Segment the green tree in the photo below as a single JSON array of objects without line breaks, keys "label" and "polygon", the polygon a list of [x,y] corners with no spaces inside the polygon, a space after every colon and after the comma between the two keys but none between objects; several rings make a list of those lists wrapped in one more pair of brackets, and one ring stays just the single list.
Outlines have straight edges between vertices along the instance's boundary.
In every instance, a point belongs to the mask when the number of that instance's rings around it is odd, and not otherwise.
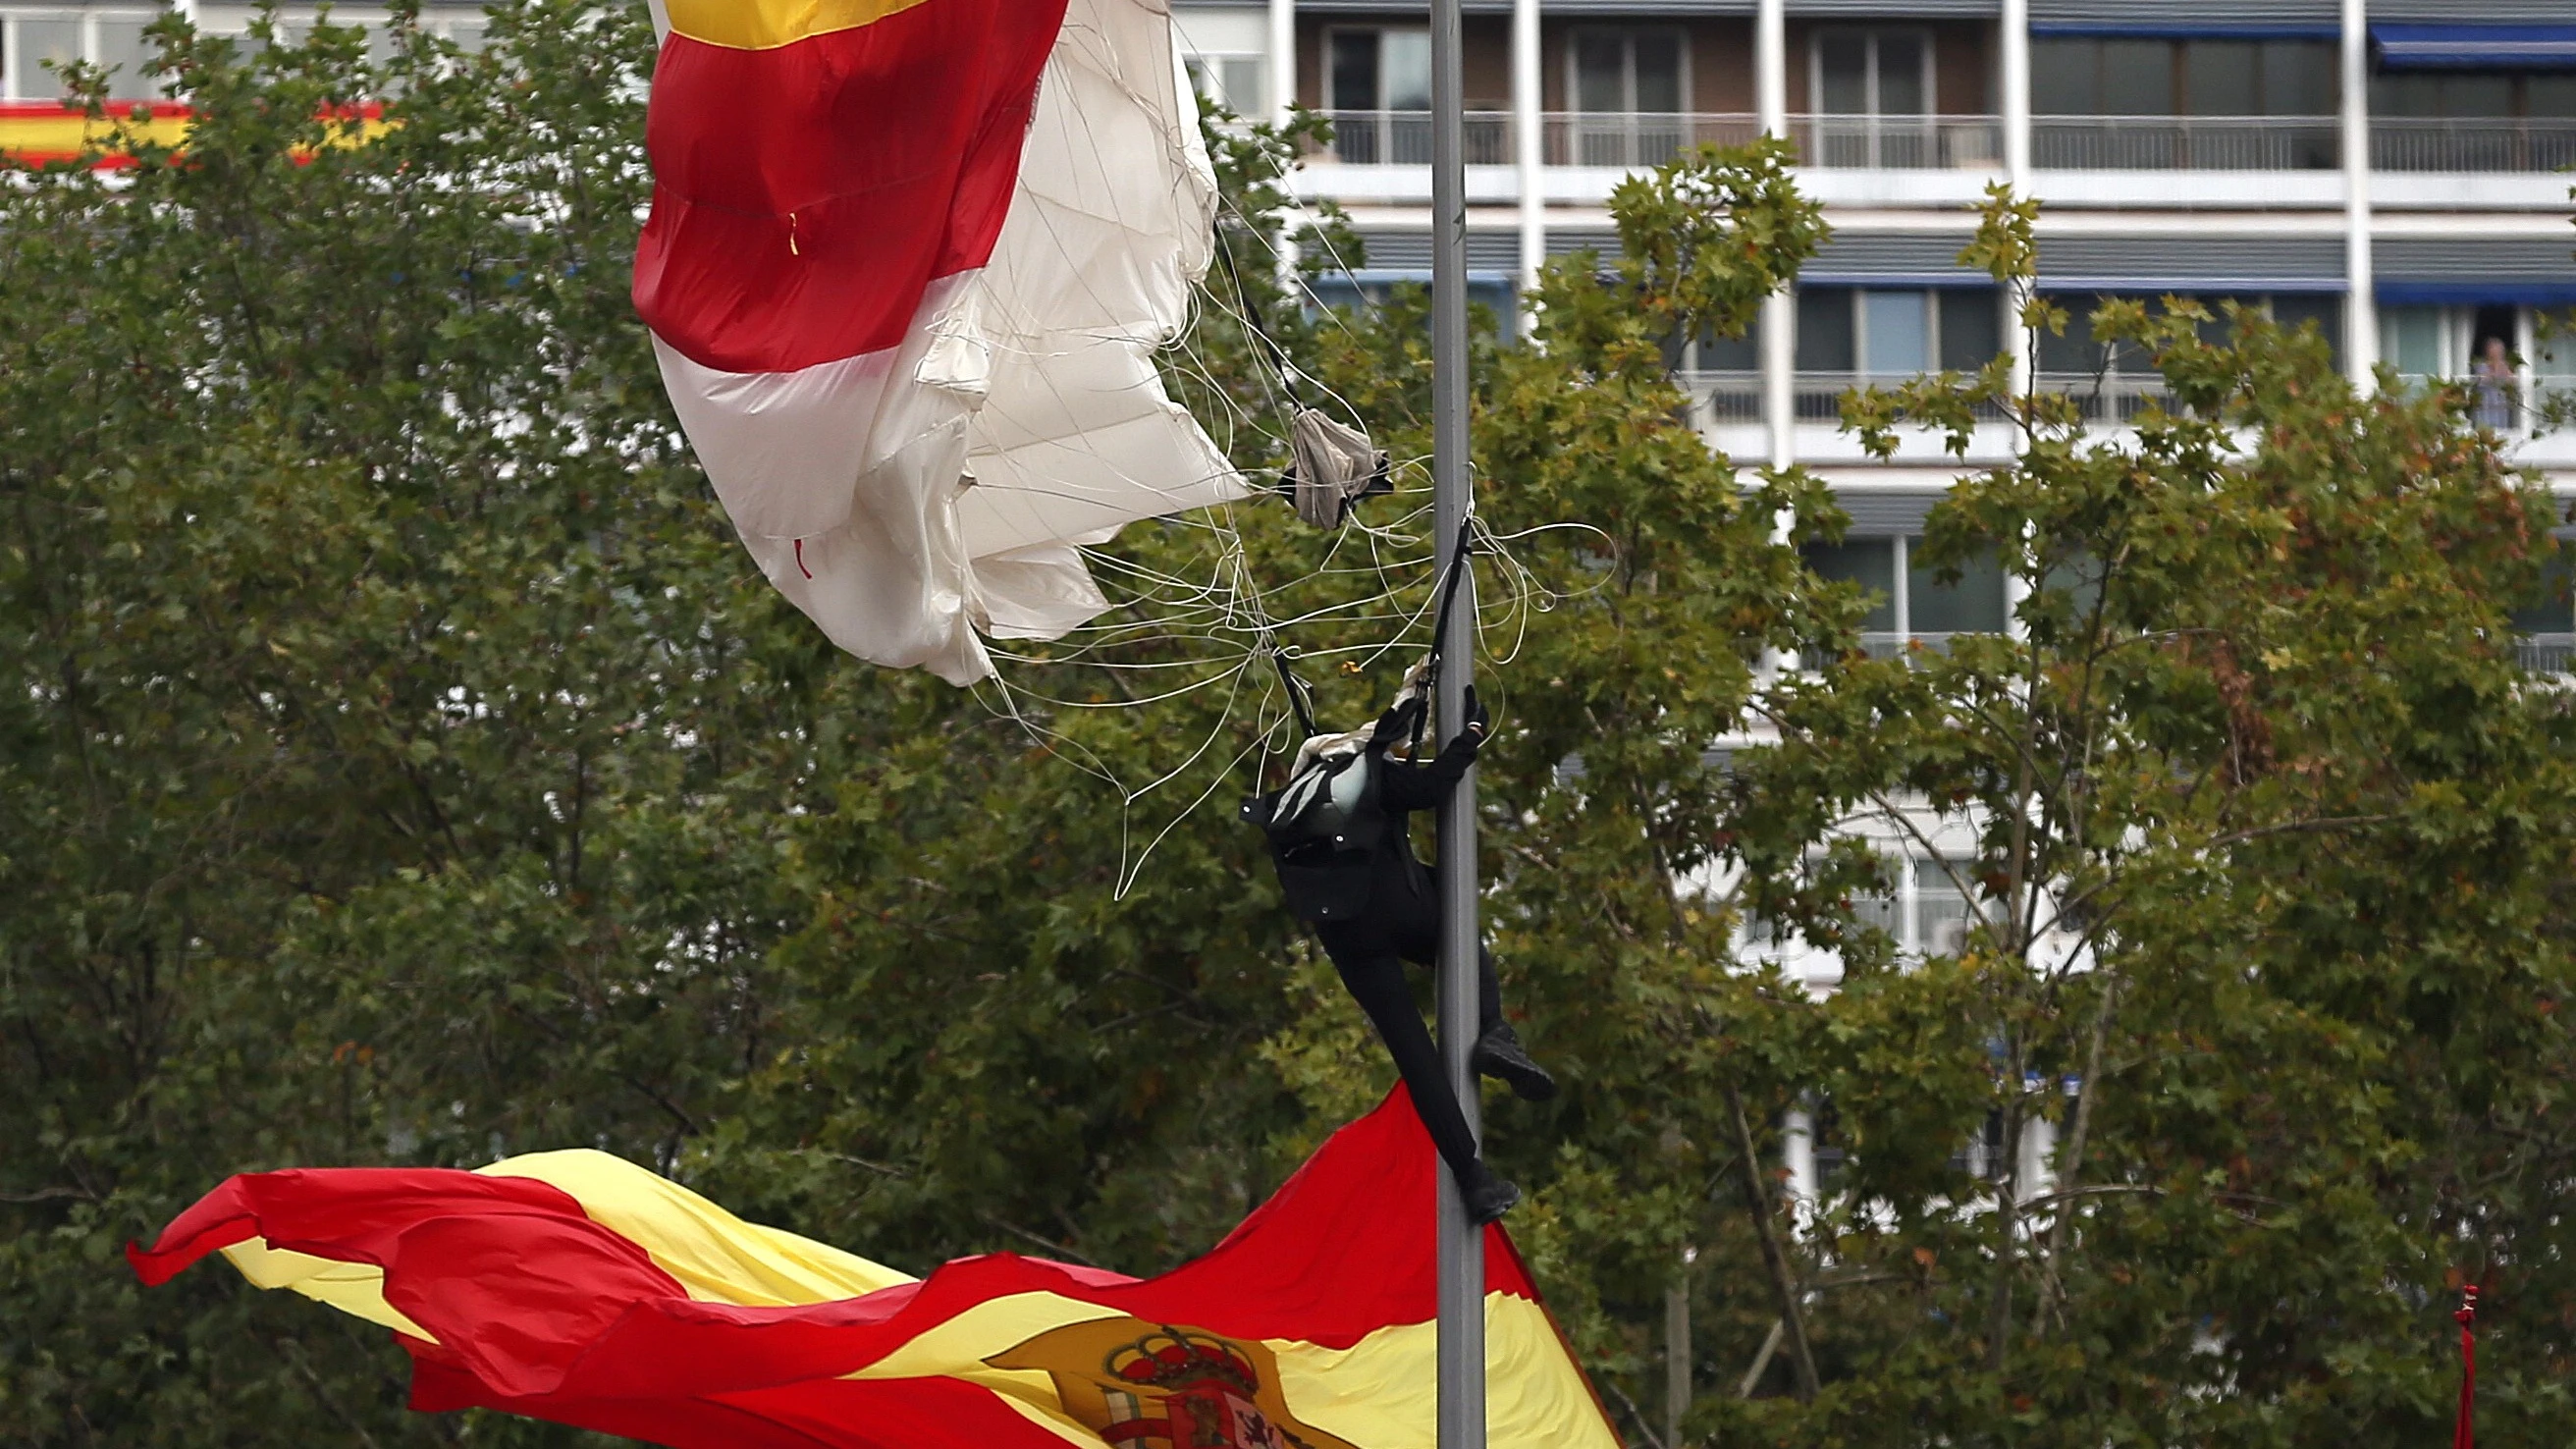
[{"label": "green tree", "polygon": [[[919,1270],[958,1253],[1018,1249],[1150,1272],[1202,1251],[1392,1076],[1229,809],[1292,744],[1275,665],[1291,655],[1332,722],[1377,710],[1428,631],[1424,300],[1324,310],[1278,276],[1283,168],[1318,125],[1215,136],[1228,203],[1206,311],[1169,371],[1177,392],[1265,482],[1294,406],[1367,424],[1398,463],[1365,528],[1317,534],[1271,499],[1129,531],[1100,555],[1122,607],[974,693],[840,659],[747,566],[672,422],[628,301],[650,36],[639,13],[521,0],[466,57],[408,27],[382,66],[343,28],[250,58],[165,23],[169,79],[200,111],[183,154],[119,140],[134,166],[13,173],[0,195],[1,650],[24,687],[0,702],[0,1121],[0,1344],[0,1438],[40,1445],[574,1440],[506,1418],[407,1416],[383,1335],[204,1272],[144,1295],[114,1254],[228,1172],[305,1163],[457,1163],[579,1141],[648,1161],[750,1214]],[[1488,688],[1501,728],[1482,775],[1488,921],[1528,1036],[1569,1087],[1545,1107],[1491,1100],[1493,1155],[1532,1192],[1513,1225],[1621,1421],[1649,1435],[1665,1293],[1692,1295],[1698,1435],[1796,1442],[2394,1442],[2442,1413],[2446,1273],[2491,1286],[2490,1435],[2561,1443],[2560,1036],[2568,728],[2557,692],[2516,666],[2505,616],[2548,556],[2546,505],[2447,399],[2354,396],[2313,339],[2132,306],[2095,325],[2163,366],[2175,401],[2106,449],[2062,399],[2013,399],[2004,369],[1855,403],[1864,429],[2014,420],[2020,461],[1962,485],[1926,545],[1960,568],[1990,549],[2027,591],[2016,632],[1897,662],[1863,656],[1857,591],[1818,584],[1797,551],[1841,522],[1812,478],[1739,472],[1703,444],[1667,368],[1673,338],[1738,331],[1822,237],[1777,148],[1691,156],[1618,192],[1619,251],[1551,267],[1521,347],[1480,331],[1474,362]],[[1883,867],[1845,828],[1854,813],[1950,822],[1985,923],[1958,958],[1906,963],[1855,911]],[[1853,1155],[1819,1229],[1800,1236],[1775,1184],[1779,1114],[1811,1092]],[[2055,1183],[1974,1181],[1951,1158],[1991,1116],[2004,1142],[2055,1120]],[[1846,986],[1819,1002],[1746,945],[1748,913],[1841,952]],[[1805,1318],[1821,1392],[1801,1404],[1790,1349],[1745,1404],[1731,1390],[1785,1309]],[[2001,206],[1977,255],[2027,280],[2027,213]],[[375,126],[343,103],[391,95]]]},{"label": "green tree", "polygon": [[[1931,428],[1963,453],[1979,417],[2006,419],[2020,441],[2014,463],[1969,476],[1932,515],[1921,549],[1952,576],[1990,556],[2018,588],[2013,630],[1873,660],[1848,636],[1817,636],[1760,707],[1779,744],[1741,755],[1731,846],[1758,906],[1841,952],[1845,979],[1828,1001],[1781,1004],[1767,1034],[1804,1039],[1809,1085],[1833,1106],[1850,1156],[1811,1245],[1820,1337],[1835,1372],[1815,1407],[1711,1406],[1705,1426],[1805,1443],[2413,1444],[2438,1433],[2457,1374],[2449,1311],[2462,1278],[2485,1283],[2484,1428],[2497,1443],[2562,1443],[2568,1289],[2546,1182],[2564,1179],[2569,1143],[2551,1120],[2571,1058],[2553,1012],[2566,983],[2569,762],[2563,692],[2519,663],[2509,617],[2552,553],[2553,505],[2535,479],[2511,472],[2458,396],[2355,391],[2316,334],[2174,300],[2105,304],[2092,334],[2160,369],[2169,395],[2116,438],[2087,435],[2083,397],[2015,395],[2007,365],[1852,398],[1845,417],[1883,455],[1907,428]],[[1958,953],[1906,964],[1854,905],[1892,884],[1860,821],[1960,886],[1975,924]],[[2029,334],[2067,327],[2067,313],[2031,292],[2033,207],[1998,193],[1966,258],[2015,288]],[[2055,1138],[2043,1178],[2023,1151],[2043,1129]],[[1995,1146],[1980,1174],[1959,1149],[1982,1135]]]},{"label": "green tree", "polygon": [[[0,1245],[0,1439],[60,1444],[456,1438],[459,1426],[406,1419],[388,1346],[211,1279],[144,1298],[115,1271],[117,1248],[230,1171],[309,1162],[473,1162],[519,1146],[593,1140],[668,1165],[767,1029],[765,948],[794,906],[772,864],[802,792],[892,701],[829,691],[840,671],[743,568],[669,420],[623,292],[643,174],[635,87],[652,46],[641,15],[542,4],[496,14],[491,51],[466,57],[400,19],[392,58],[370,66],[360,31],[329,26],[253,58],[165,21],[163,66],[198,109],[183,152],[110,138],[133,165],[11,173],[0,271],[0,494],[12,523],[0,571],[8,612],[0,778],[10,910],[0,929],[0,1193],[11,1229]],[[376,128],[349,107],[366,94],[396,94]]]},{"label": "green tree", "polygon": [[[1148,590],[1096,633],[1014,667],[1012,704],[835,657],[744,563],[670,419],[625,292],[644,175],[640,93],[652,46],[640,14],[543,1],[497,10],[486,50],[461,56],[400,19],[388,61],[337,26],[251,56],[165,22],[165,77],[197,110],[183,151],[154,146],[98,112],[114,173],[83,165],[12,173],[0,281],[0,491],[16,524],[0,575],[13,620],[0,788],[13,910],[0,930],[0,1112],[32,1127],[0,1144],[0,1426],[25,1443],[193,1444],[238,1438],[563,1442],[543,1425],[404,1415],[398,1352],[376,1335],[205,1273],[142,1295],[114,1254],[228,1172],[306,1163],[474,1164],[506,1151],[591,1142],[681,1174],[745,1210],[919,1268],[958,1253],[1023,1248],[1149,1271],[1203,1250],[1388,1073],[1276,903],[1255,839],[1218,810],[1285,739],[1280,707],[1245,708],[1277,645],[1301,649],[1333,713],[1373,710],[1404,661],[1383,648],[1428,598],[1427,550],[1399,534],[1313,536],[1272,503],[1233,509],[1231,555],[1190,523],[1132,529],[1113,559],[1164,578],[1219,564],[1242,575],[1219,627],[1170,639],[1173,610]],[[1814,233],[1771,156],[1716,176],[1791,234],[1729,279],[1668,254],[1612,283],[1561,273],[1551,363],[1481,351],[1486,377],[1545,430],[1495,433],[1497,467],[1552,469],[1550,489],[1496,507],[1502,529],[1583,507],[1615,522],[1608,551],[1545,539],[1525,560],[1622,661],[1602,699],[1643,718],[1656,657],[1747,656],[1770,615],[1692,547],[1703,531],[1775,578],[1795,564],[1758,523],[1786,497],[1735,488],[1682,425],[1652,342],[1683,317],[1737,317]],[[1284,402],[1350,400],[1405,459],[1421,453],[1419,297],[1351,315],[1297,307],[1265,261],[1289,136],[1229,142],[1222,316],[1181,378],[1251,466],[1273,464]],[[1550,741],[1498,755],[1496,783],[1531,800],[1559,788]],[[1553,1173],[1539,1122],[1518,1123],[1514,1165],[1544,1191]],[[1578,1041],[1578,974],[1530,1007]],[[1642,284],[1669,316],[1634,318],[1616,300]],[[1723,609],[1657,582],[1719,584]],[[1566,1233],[1562,1273],[1588,1271],[1580,1234]]]}]

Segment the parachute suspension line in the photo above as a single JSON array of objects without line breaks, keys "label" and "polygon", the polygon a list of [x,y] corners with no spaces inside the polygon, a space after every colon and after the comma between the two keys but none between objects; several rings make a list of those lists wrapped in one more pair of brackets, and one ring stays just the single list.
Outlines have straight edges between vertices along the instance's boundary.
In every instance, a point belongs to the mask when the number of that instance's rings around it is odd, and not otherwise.
[{"label": "parachute suspension line", "polygon": [[[1380,524],[1346,512],[1315,566],[1282,583],[1266,584],[1258,576],[1231,500],[1166,524],[1205,532],[1213,555],[1181,572],[1089,545],[1076,546],[1095,580],[1115,602],[1112,612],[1067,634],[1064,646],[1038,654],[987,646],[997,663],[1086,667],[1137,681],[1160,677],[1168,687],[1105,690],[1106,699],[1063,698],[994,676],[997,696],[977,696],[1038,744],[1119,793],[1121,804],[1118,899],[1132,891],[1157,848],[1248,759],[1295,748],[1282,732],[1318,733],[1313,691],[1296,666],[1332,658],[1353,672],[1406,645],[1428,621],[1433,629],[1421,689],[1437,684],[1439,651],[1473,552],[1496,558],[1495,595],[1478,608],[1471,637],[1481,641],[1490,622],[1510,631],[1516,655],[1532,615],[1562,601],[1509,546],[1550,529],[1599,530],[1583,524],[1552,524],[1505,537],[1470,516],[1461,521],[1454,559],[1420,595],[1431,487],[1394,481],[1427,472],[1429,457],[1391,461],[1383,491],[1406,494],[1409,508]],[[1361,410],[1326,381],[1301,369],[1233,259],[1231,284],[1198,286],[1166,361],[1174,377],[1189,379],[1231,457],[1248,431],[1289,443],[1299,414],[1320,407],[1358,421]],[[1093,747],[1033,717],[1028,708],[1099,711],[1162,705],[1221,686],[1208,726],[1177,763],[1132,786]],[[1231,762],[1145,840],[1138,815],[1147,799],[1209,763],[1223,735],[1249,718],[1251,734]],[[1303,651],[1280,638],[1284,631],[1329,621],[1364,631],[1387,628],[1377,641]],[[1241,332],[1250,363],[1228,386],[1210,359],[1207,328],[1222,318]],[[1307,273],[1288,277],[1290,305],[1305,304],[1325,327],[1360,341],[1350,317],[1322,301]],[[1228,197],[1224,201],[1237,238],[1277,256],[1278,242]],[[1313,250],[1327,265],[1349,270],[1349,259],[1326,237]],[[1245,676],[1266,657],[1277,686]],[[1330,595],[1363,576],[1375,583],[1339,600]]]}]

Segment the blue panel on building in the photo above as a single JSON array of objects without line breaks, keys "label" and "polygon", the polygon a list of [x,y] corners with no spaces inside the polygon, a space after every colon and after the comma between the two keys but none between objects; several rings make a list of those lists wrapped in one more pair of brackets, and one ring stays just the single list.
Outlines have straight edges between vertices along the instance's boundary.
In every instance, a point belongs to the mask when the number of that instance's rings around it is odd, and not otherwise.
[{"label": "blue panel on building", "polygon": [[2383,67],[2391,69],[2576,69],[2576,24],[2380,24],[2369,27]]},{"label": "blue panel on building", "polygon": [[2576,305],[2576,281],[2553,282],[2525,279],[2502,278],[2482,281],[2380,281],[2374,289],[2378,301],[2385,305],[2533,306],[2548,307]]}]

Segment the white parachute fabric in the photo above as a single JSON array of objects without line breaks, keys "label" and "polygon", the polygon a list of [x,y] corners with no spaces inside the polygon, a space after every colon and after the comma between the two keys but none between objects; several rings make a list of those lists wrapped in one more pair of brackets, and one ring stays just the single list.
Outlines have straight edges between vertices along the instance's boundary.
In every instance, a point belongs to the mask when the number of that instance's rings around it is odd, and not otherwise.
[{"label": "white parachute fabric", "polygon": [[1245,497],[1248,486],[1196,422],[1167,395],[1153,359],[1188,323],[1193,289],[1211,260],[1216,185],[1163,0],[1072,0],[1042,77],[1009,208],[987,266],[932,281],[900,346],[783,373],[728,372],[702,365],[655,337],[668,392],[729,516],[766,576],[843,650],[884,665],[925,668],[958,685],[993,674],[982,638],[1057,638],[1109,607],[1078,552],[1133,521]]}]

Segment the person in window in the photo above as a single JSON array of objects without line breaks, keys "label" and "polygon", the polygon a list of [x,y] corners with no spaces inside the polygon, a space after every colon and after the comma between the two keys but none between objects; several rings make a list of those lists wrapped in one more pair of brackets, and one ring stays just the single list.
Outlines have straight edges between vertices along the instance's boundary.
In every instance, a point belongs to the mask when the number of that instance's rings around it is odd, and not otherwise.
[{"label": "person in window", "polygon": [[2499,336],[2488,336],[2475,369],[2475,416],[2480,425],[2499,430],[2509,429],[2514,423],[2517,376],[2506,342]]},{"label": "person in window", "polygon": [[[1411,848],[1408,823],[1412,813],[1438,806],[1462,777],[1489,732],[1487,716],[1469,689],[1464,729],[1427,764],[1396,756],[1395,746],[1414,736],[1427,706],[1413,680],[1372,729],[1309,739],[1301,749],[1286,787],[1245,802],[1244,817],[1265,830],[1287,902],[1296,916],[1312,925],[1347,988],[1373,1023],[1395,1064],[1421,1119],[1457,1181],[1472,1220],[1491,1223],[1519,1200],[1519,1189],[1487,1168],[1406,981],[1403,962],[1433,965],[1438,959],[1440,915],[1430,873]],[[1479,945],[1480,1034],[1470,1059],[1478,1073],[1502,1080],[1526,1100],[1546,1100],[1557,1085],[1526,1053],[1504,1017],[1492,956]]]}]

